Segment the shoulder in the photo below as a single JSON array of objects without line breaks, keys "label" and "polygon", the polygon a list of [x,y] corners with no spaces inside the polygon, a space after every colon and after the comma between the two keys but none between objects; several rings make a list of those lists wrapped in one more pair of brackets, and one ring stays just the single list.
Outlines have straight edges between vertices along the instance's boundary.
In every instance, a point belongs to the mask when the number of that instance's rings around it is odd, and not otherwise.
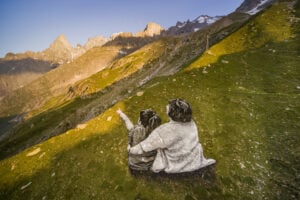
[{"label": "shoulder", "polygon": [[174,123],[171,121],[161,125],[152,131],[154,132],[150,133],[153,135],[157,135],[161,138],[163,139],[169,137],[174,131],[175,129],[176,131],[176,122]]},{"label": "shoulder", "polygon": [[173,125],[171,122],[166,122],[168,123],[165,123],[161,125],[155,129],[154,130],[155,132],[159,132],[170,129]]}]

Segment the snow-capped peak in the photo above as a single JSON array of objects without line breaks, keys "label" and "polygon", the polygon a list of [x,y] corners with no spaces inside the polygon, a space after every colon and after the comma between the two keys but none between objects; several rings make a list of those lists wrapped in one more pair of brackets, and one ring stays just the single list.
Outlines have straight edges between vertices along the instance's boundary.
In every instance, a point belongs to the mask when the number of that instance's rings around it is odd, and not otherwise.
[{"label": "snow-capped peak", "polygon": [[206,15],[202,15],[200,16],[194,20],[193,19],[194,24],[196,22],[202,24],[204,23],[211,24],[215,22],[221,18],[220,16],[211,17]]}]

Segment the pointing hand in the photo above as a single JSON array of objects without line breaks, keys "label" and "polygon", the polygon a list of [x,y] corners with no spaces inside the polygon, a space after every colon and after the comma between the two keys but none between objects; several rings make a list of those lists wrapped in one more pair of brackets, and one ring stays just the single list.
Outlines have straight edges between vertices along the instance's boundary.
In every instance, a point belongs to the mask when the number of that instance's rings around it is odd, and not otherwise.
[{"label": "pointing hand", "polygon": [[119,115],[122,113],[122,112],[120,108],[116,111]]}]

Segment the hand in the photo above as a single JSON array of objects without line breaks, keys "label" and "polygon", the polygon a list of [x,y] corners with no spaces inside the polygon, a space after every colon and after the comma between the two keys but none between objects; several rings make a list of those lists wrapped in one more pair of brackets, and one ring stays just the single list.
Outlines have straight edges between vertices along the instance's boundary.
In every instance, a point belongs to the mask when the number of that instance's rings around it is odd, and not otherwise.
[{"label": "hand", "polygon": [[122,114],[122,112],[120,108],[116,111],[119,115]]}]

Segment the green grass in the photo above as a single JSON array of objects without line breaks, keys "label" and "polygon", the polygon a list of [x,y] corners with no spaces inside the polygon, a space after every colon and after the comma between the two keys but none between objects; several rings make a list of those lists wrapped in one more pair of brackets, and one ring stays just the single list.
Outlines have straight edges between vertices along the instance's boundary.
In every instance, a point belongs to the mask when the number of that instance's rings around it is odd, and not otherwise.
[{"label": "green grass", "polygon": [[[30,148],[14,156],[0,161],[0,199],[75,199],[262,199],[299,199],[299,175],[300,165],[299,160],[300,98],[299,94],[300,78],[299,64],[300,60],[299,46],[300,42],[299,33],[294,37],[284,41],[272,41],[247,49],[220,55],[217,60],[212,60],[211,67],[201,68],[189,67],[173,76],[157,78],[151,81],[139,90],[144,92],[142,96],[134,95],[120,102],[100,115],[85,124]],[[214,170],[204,173],[203,177],[175,179],[164,177],[153,178],[146,176],[135,177],[129,174],[127,167],[127,131],[115,112],[119,107],[135,122],[140,110],[151,107],[166,121],[165,107],[169,99],[178,97],[185,98],[191,103],[201,142],[206,156],[218,160]],[[39,148],[37,155],[25,156]],[[27,189],[20,189],[31,182]],[[298,23],[294,30],[299,31]]]},{"label": "green grass", "polygon": [[80,89],[88,88],[84,95],[95,93],[116,82],[127,77],[141,69],[145,66],[149,66],[153,60],[161,56],[164,52],[165,43],[163,40],[159,40],[159,41],[149,44],[137,51],[121,59],[116,61],[109,67],[93,75],[87,79],[80,81],[76,83],[76,87]]},{"label": "green grass", "polygon": [[[219,60],[220,56],[230,54],[241,52],[250,49],[254,49],[262,46],[269,42],[277,42],[284,41],[290,38],[292,34],[291,25],[290,21],[291,11],[286,9],[285,5],[279,4],[280,5],[273,6],[266,12],[263,13],[249,22],[239,30],[232,34],[216,45],[212,47],[190,65],[187,70],[206,66],[210,65]],[[280,23],[280,28],[277,27]]]}]

